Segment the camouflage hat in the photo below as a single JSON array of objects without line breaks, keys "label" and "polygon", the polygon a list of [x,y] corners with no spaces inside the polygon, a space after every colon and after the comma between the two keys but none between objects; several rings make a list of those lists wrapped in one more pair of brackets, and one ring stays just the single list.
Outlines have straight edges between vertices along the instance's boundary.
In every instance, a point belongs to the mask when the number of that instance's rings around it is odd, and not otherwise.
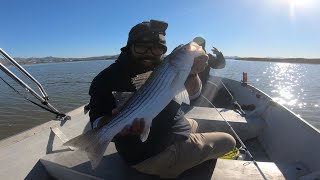
[{"label": "camouflage hat", "polygon": [[136,25],[130,30],[129,34],[128,43],[126,44],[132,44],[136,42],[151,42],[155,44],[159,44],[164,46],[165,48],[166,46],[166,40],[165,38],[166,32],[165,32],[168,26],[169,25],[165,22],[164,21],[150,20],[151,21],[146,21],[138,24]]}]

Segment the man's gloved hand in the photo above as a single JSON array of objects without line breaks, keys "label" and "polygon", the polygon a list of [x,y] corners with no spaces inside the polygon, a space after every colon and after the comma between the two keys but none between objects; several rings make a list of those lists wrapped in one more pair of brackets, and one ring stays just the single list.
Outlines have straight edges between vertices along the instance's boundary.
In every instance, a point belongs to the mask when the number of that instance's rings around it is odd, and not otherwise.
[{"label": "man's gloved hand", "polygon": [[200,72],[204,71],[204,70],[208,64],[208,58],[209,58],[207,54],[206,54],[199,56],[194,59],[194,63],[191,69],[190,75],[191,73],[191,75],[200,73]]},{"label": "man's gloved hand", "polygon": [[222,53],[216,48],[214,46],[211,50],[213,53],[214,54],[218,55]]}]

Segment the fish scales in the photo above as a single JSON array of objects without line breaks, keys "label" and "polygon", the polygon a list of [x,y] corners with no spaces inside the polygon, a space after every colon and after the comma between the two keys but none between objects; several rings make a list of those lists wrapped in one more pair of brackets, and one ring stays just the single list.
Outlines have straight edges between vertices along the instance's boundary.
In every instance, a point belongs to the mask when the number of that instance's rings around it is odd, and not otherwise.
[{"label": "fish scales", "polygon": [[[165,83],[163,82],[167,80],[168,76],[173,75],[167,71],[169,70],[168,66],[164,66],[166,67],[160,69],[162,70],[158,72],[156,76],[155,74],[154,77],[150,77],[150,81],[147,81],[145,85],[141,87],[141,91],[137,95],[132,97],[132,99],[129,99],[128,104],[123,106],[124,111],[122,112],[120,111],[119,115],[112,120],[109,124],[111,124],[107,127],[112,127],[116,124],[126,120],[127,117],[128,119],[128,116],[134,116],[136,115],[131,113],[133,112],[143,108],[147,106],[145,101],[150,101],[152,102],[157,95],[155,94],[159,92],[159,89],[161,93],[160,87],[166,87],[162,85]],[[166,78],[157,78],[160,76],[164,77]],[[141,94],[145,94],[142,97]]]},{"label": "fish scales", "polygon": [[[168,86],[168,81],[170,82],[174,77],[174,71],[167,66],[162,69],[151,78],[149,82],[146,82],[145,87],[147,87],[143,89],[138,93],[142,93],[139,95],[137,95],[131,100],[129,100],[128,104],[123,107],[125,111],[119,113],[119,116],[116,117],[111,121],[109,126],[104,126],[101,133],[105,135],[110,133],[111,134],[117,134],[118,129],[123,129],[126,125],[131,124],[135,117],[140,117],[139,113],[140,114],[144,114],[144,111],[148,110],[148,107],[152,107],[155,102],[157,102],[157,99],[162,97],[161,95],[169,91]],[[152,119],[145,117],[146,124],[150,126]],[[109,132],[107,131],[117,125],[120,127],[114,129],[114,133]],[[150,128],[147,125],[146,128]],[[145,96],[140,95],[142,94],[144,95]]]}]

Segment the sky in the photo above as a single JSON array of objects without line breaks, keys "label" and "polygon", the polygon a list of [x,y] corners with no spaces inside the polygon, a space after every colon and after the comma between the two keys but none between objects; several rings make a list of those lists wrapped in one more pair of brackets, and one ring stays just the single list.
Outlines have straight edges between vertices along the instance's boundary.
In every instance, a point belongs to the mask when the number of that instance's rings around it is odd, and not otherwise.
[{"label": "sky", "polygon": [[120,47],[125,46],[130,29],[138,23],[152,19],[166,21],[169,25],[167,31],[167,39],[168,53],[172,51],[177,45],[187,43],[197,36],[203,36],[206,40],[207,51],[213,46],[219,49],[226,56],[257,57],[291,57],[320,58],[320,0],[193,0],[163,0],[159,1],[143,0],[130,0],[126,1],[120,0],[56,0],[52,1],[46,0],[0,0],[0,15],[1,19],[0,32],[0,47],[13,57],[45,57],[49,56],[60,57],[85,57],[120,54]]}]

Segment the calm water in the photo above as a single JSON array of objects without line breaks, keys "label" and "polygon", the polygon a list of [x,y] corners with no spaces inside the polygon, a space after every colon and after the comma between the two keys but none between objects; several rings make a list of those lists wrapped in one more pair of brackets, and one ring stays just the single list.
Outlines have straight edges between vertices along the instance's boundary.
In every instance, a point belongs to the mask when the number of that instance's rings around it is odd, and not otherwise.
[{"label": "calm water", "polygon": [[[273,97],[279,102],[285,105],[306,120],[318,128],[320,128],[320,113],[319,109],[320,101],[320,95],[318,91],[320,87],[319,65],[295,64],[280,63],[258,62],[243,61],[227,60],[227,67],[222,70],[215,70],[210,73],[223,76],[233,79],[238,80],[242,79],[242,72],[248,72],[249,82],[266,93]],[[89,62],[81,62],[27,65],[23,67],[36,78],[44,87],[49,96],[51,104],[64,113],[81,106],[89,101],[88,89],[93,78],[102,70],[109,65],[112,61],[91,61]],[[4,138],[30,128],[54,118],[52,114],[39,108],[25,100],[11,89],[0,79],[0,139]],[[32,96],[28,95],[25,90],[21,88],[14,82],[7,77],[4,73],[0,72],[0,76],[6,80],[21,92],[33,100]],[[14,72],[18,72],[11,68],[9,68]]]}]

